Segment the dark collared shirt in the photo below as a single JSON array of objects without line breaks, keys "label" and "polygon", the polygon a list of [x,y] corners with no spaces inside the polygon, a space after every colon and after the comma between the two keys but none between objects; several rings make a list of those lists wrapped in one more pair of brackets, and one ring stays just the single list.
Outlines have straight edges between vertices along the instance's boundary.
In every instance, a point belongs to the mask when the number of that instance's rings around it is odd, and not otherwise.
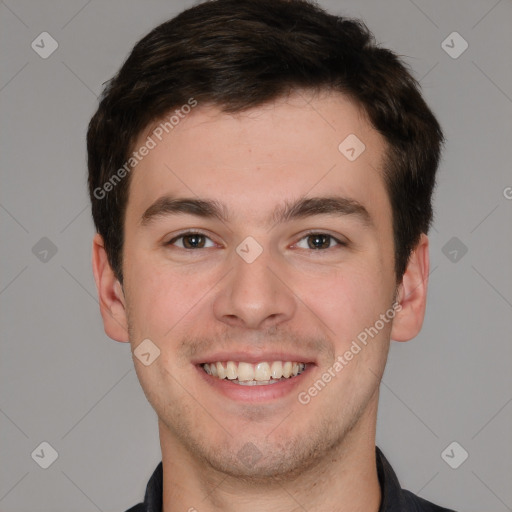
[{"label": "dark collared shirt", "polygon": [[[378,447],[376,447],[376,459],[378,475],[382,496],[379,512],[455,512],[452,510],[438,506],[415,495],[409,491],[402,489],[394,472],[391,466]],[[146,490],[144,502],[137,505],[125,512],[162,512],[163,477],[162,466],[160,462],[149,481]]]}]

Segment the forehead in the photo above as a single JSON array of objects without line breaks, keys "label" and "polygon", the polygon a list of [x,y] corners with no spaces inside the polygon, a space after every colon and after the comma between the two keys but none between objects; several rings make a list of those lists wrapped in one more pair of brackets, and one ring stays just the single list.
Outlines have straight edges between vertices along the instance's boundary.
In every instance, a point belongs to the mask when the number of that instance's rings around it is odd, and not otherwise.
[{"label": "forehead", "polygon": [[127,216],[142,214],[145,208],[164,194],[220,200],[232,209],[252,218],[269,211],[285,199],[294,199],[312,194],[316,196],[338,194],[354,199],[370,206],[388,202],[381,171],[385,152],[384,140],[354,103],[337,93],[312,94],[304,92],[295,94],[247,111],[234,114],[223,113],[215,106],[198,104],[193,110],[175,116],[172,123],[168,122],[173,113],[149,127],[141,133],[135,145],[135,151],[145,145],[153,146],[132,171]]}]

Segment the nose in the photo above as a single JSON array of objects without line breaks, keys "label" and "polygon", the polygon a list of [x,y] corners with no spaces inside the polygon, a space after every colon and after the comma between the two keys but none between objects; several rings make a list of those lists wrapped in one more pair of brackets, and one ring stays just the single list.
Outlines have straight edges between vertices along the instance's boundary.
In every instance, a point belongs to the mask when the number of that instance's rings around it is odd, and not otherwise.
[{"label": "nose", "polygon": [[227,276],[217,294],[214,301],[213,308],[215,317],[220,321],[233,327],[240,327],[248,329],[266,329],[274,327],[292,318],[297,308],[296,298],[286,281],[283,270],[265,249],[260,256],[250,263],[246,261],[236,253],[233,254],[233,269]]}]

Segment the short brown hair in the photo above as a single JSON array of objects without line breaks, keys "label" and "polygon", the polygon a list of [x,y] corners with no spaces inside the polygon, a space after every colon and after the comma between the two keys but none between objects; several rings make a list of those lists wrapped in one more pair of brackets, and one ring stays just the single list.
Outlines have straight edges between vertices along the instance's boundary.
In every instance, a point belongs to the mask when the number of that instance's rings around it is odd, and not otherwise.
[{"label": "short brown hair", "polygon": [[443,140],[441,128],[420,94],[419,85],[395,53],[378,46],[368,28],[360,21],[332,15],[307,0],[211,0],[193,7],[157,27],[137,43],[119,71],[106,85],[97,111],[90,121],[87,136],[89,189],[95,226],[103,238],[110,265],[121,282],[124,219],[130,181],[127,163],[137,137],[151,123],[161,119],[175,108],[189,103],[192,99],[200,104],[214,104],[227,113],[240,112],[274,100],[294,90],[335,90],[347,96],[363,109],[372,125],[385,139],[388,147],[383,173],[392,208],[395,251],[395,270],[398,281],[402,278],[410,255],[422,233],[427,233],[432,219],[431,199]]}]

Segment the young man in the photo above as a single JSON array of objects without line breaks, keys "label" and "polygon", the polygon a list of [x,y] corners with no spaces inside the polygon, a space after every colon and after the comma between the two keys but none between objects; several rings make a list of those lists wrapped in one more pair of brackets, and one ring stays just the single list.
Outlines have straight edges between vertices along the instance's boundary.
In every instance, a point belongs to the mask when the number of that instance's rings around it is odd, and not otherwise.
[{"label": "young man", "polygon": [[446,511],[401,489],[394,472],[375,443],[379,383],[385,367],[390,340],[407,341],[419,332],[424,316],[429,265],[427,234],[432,215],[431,196],[442,143],[441,128],[419,93],[416,83],[393,52],[377,47],[363,23],[334,16],[303,0],[217,0],[197,5],[153,30],[137,44],[118,74],[109,82],[88,130],[89,183],[96,234],[93,245],[93,265],[106,333],[113,339],[131,343],[136,371],[145,395],[158,414],[162,459],[147,487],[145,501],[130,511],[310,511]]}]

